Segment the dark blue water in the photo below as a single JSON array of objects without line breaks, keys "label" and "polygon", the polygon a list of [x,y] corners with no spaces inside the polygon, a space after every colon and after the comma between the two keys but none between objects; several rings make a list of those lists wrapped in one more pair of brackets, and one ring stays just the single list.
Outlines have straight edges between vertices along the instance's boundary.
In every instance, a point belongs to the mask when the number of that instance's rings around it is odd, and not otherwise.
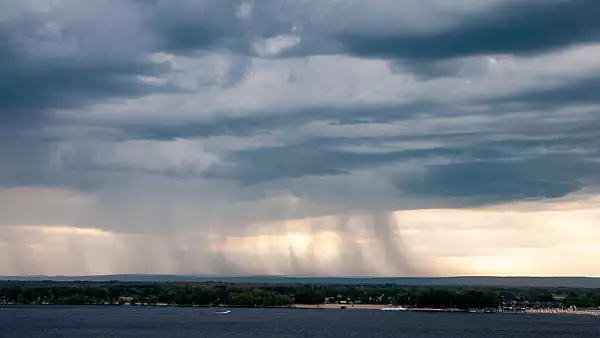
[{"label": "dark blue water", "polygon": [[563,337],[600,337],[600,317],[555,315],[475,314],[438,314],[360,310],[234,309],[229,315],[215,314],[213,309],[181,308],[97,307],[12,307],[0,311],[0,337],[181,337],[260,337],[418,337],[442,337],[446,338],[461,337],[542,337],[546,338]]}]

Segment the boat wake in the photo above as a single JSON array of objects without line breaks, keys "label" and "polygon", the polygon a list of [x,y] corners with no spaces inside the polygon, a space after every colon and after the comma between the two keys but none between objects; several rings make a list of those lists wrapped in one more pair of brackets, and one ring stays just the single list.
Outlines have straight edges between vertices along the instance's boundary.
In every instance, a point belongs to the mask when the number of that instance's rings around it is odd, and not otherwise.
[{"label": "boat wake", "polygon": [[380,310],[385,311],[407,311],[407,309],[402,307],[391,307],[389,308],[383,308]]}]

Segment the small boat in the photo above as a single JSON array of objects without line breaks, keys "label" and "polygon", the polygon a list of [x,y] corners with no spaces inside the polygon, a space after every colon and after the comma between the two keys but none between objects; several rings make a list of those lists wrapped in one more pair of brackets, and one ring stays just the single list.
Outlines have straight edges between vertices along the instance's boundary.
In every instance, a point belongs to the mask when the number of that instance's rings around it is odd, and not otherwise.
[{"label": "small boat", "polygon": [[385,311],[407,311],[408,309],[401,307],[386,307],[388,308],[383,308],[380,310]]},{"label": "small boat", "polygon": [[228,310],[217,312],[214,313],[216,314],[230,314],[231,312],[232,311],[228,309]]}]

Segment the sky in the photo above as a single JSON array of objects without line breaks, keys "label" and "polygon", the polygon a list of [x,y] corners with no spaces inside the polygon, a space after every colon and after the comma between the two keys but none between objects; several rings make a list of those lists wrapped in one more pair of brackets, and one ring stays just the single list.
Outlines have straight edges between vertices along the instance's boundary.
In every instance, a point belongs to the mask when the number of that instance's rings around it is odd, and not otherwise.
[{"label": "sky", "polygon": [[201,275],[439,276],[465,275],[600,276],[600,94],[600,1],[592,0],[97,0],[0,0],[0,275],[196,274]]}]

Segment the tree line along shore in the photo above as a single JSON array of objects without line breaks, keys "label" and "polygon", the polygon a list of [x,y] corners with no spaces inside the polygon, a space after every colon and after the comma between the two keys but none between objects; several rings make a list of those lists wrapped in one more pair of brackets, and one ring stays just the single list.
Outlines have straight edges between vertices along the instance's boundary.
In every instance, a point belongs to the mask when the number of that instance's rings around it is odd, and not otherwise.
[{"label": "tree line along shore", "polygon": [[377,308],[377,306],[400,306],[408,308],[445,309],[460,310],[485,309],[517,311],[530,310],[600,309],[600,289],[567,288],[434,286],[371,285],[267,284],[241,284],[208,282],[202,283],[171,283],[77,282],[49,282],[0,282],[0,304],[11,305],[21,304],[32,305],[144,305],[262,307],[304,307],[308,305],[330,308],[335,307]]}]

